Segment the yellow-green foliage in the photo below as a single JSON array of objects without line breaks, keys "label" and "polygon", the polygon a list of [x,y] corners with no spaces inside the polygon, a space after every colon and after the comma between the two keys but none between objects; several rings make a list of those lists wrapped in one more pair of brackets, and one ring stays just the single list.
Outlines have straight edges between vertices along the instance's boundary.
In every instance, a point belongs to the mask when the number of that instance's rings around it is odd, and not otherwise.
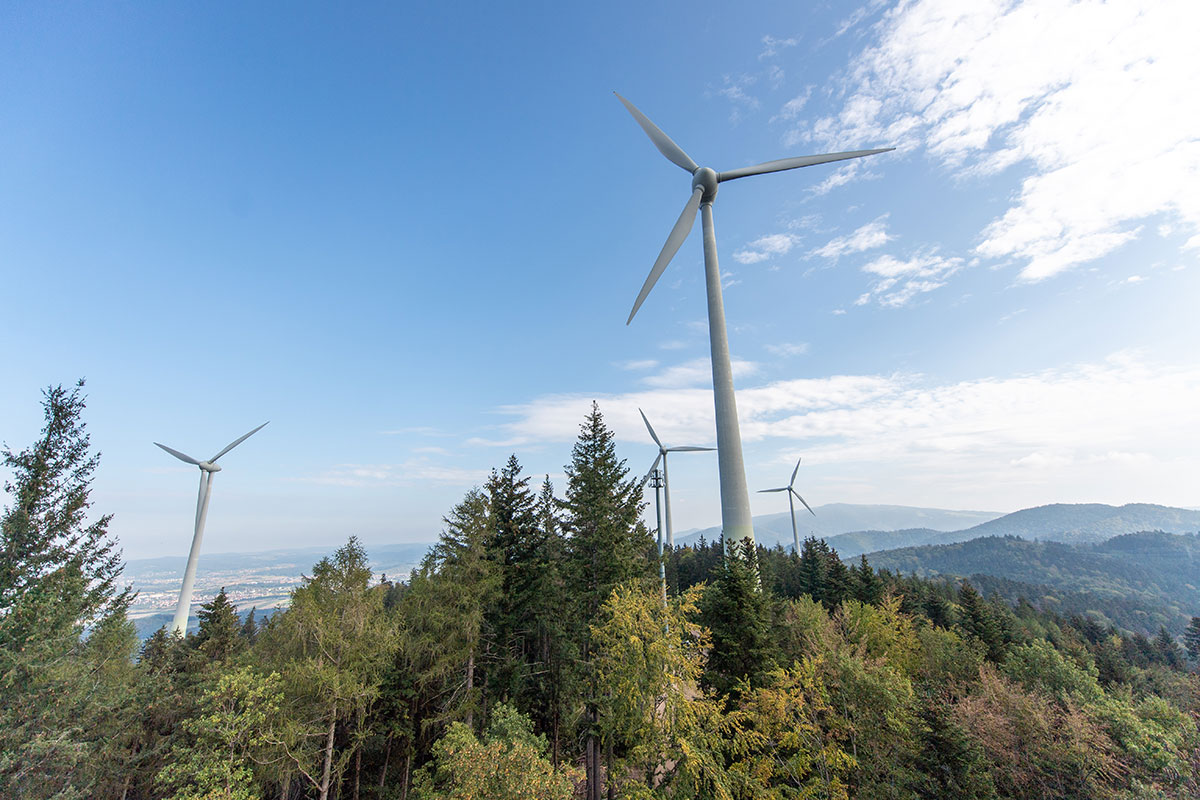
[{"label": "yellow-green foliage", "polygon": [[741,707],[729,713],[727,722],[729,765],[728,774],[732,796],[739,798],[827,798],[831,800],[849,797],[847,777],[856,762],[845,750],[846,728],[831,703],[830,694],[820,675],[822,664],[815,659],[805,659],[789,669],[772,672],[769,686],[743,692]]},{"label": "yellow-green foliage", "polygon": [[419,770],[414,777],[414,797],[418,800],[560,800],[571,800],[576,782],[581,778],[577,771],[568,767],[554,767],[546,756],[545,736],[534,736],[529,719],[502,703],[493,710],[493,719],[482,741],[464,723],[454,722],[432,748],[434,761],[430,768]]}]

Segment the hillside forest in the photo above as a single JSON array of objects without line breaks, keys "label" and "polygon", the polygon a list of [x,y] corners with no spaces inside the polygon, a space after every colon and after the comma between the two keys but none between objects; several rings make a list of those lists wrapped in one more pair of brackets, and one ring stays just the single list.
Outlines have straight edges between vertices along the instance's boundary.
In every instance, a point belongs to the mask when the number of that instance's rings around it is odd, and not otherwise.
[{"label": "hillside forest", "polygon": [[[0,791],[8,797],[337,800],[468,798],[1191,798],[1200,796],[1200,619],[1193,615],[1181,635],[1103,604],[1120,593],[1095,593],[1094,608],[1065,609],[1044,581],[1027,597],[1017,576],[1006,587],[905,568],[880,568],[865,555],[847,565],[826,542],[810,537],[799,553],[703,540],[665,554],[665,586],[654,539],[642,523],[643,497],[596,405],[583,421],[560,488],[527,475],[514,455],[447,512],[439,539],[407,582],[372,574],[364,547],[353,536],[310,570],[285,609],[266,617],[233,606],[223,592],[201,607],[197,632],[138,639],[126,613],[131,600],[109,518],[91,507],[90,484],[100,462],[88,443],[81,385],[45,391],[43,434],[25,450],[2,452],[10,478],[0,532]],[[1073,565],[1056,548],[1042,547],[1036,558],[1067,573]],[[951,550],[944,573],[966,556]]]}]

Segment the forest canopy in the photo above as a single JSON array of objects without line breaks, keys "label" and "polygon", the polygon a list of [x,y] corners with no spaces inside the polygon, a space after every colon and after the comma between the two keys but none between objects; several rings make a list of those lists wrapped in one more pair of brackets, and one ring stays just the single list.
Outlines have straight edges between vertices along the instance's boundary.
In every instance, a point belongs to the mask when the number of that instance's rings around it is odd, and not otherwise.
[{"label": "forest canopy", "polygon": [[583,421],[560,488],[526,475],[515,454],[446,513],[439,539],[406,582],[373,576],[363,545],[353,536],[305,575],[286,608],[264,618],[235,608],[223,591],[200,608],[198,629],[183,636],[161,629],[142,643],[134,635],[109,518],[92,512],[89,486],[99,463],[86,435],[82,386],[45,392],[43,435],[26,450],[2,453],[10,473],[0,537],[0,785],[7,796],[59,798],[589,798],[1182,798],[1199,796],[1200,619],[1193,618],[1181,642],[1164,628],[1149,636],[956,579],[926,579],[875,567],[865,556],[848,565],[822,540],[808,538],[798,554],[755,547],[749,542],[701,542],[665,552],[665,594],[655,541],[642,522],[642,489],[615,451],[614,438],[596,405]]}]

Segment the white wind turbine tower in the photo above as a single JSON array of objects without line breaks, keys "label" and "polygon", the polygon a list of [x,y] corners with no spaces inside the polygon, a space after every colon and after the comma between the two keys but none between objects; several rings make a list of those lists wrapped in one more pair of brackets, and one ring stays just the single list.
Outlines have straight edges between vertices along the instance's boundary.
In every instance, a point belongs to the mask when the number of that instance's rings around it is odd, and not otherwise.
[{"label": "white wind turbine tower", "polygon": [[201,471],[199,491],[197,503],[194,532],[180,595],[172,624],[172,630],[184,635],[188,618],[198,557],[211,491],[213,474],[222,468],[214,462],[258,431],[268,423],[264,423],[232,442],[207,461],[201,461],[160,443],[154,442],[157,446],[184,462],[198,466]]},{"label": "white wind turbine tower", "polygon": [[652,438],[659,447],[659,454],[641,484],[644,487],[661,460],[662,464],[663,490],[665,514],[666,547],[670,548],[674,547],[669,485],[667,466],[667,455],[671,452],[688,452],[711,451],[716,448],[693,446],[677,446],[668,448],[663,445],[643,412],[639,407],[639,411]]},{"label": "white wind turbine tower", "polygon": [[721,288],[712,210],[719,183],[745,177],[872,155],[895,149],[886,148],[787,158],[721,172],[699,166],[675,143],[629,101],[616,94],[663,156],[692,175],[692,194],[667,239],[634,304],[626,324],[631,321],[668,264],[690,232],[698,210],[702,212],[703,241],[714,396],[722,515],[722,535],[728,543],[754,537],[734,392]]},{"label": "white wind turbine tower", "polygon": [[815,513],[802,497],[798,493],[794,488],[794,484],[801,461],[799,458],[788,485],[784,487],[762,490],[758,493],[788,492],[789,505],[793,532],[795,553],[799,555],[800,551],[793,496],[798,499],[811,514],[815,515]]}]

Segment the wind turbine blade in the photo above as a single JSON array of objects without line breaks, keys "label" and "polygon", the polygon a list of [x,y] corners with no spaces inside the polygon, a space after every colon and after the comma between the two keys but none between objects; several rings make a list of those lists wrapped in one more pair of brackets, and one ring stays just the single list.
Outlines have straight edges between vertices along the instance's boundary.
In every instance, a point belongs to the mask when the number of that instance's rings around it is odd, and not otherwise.
[{"label": "wind turbine blade", "polygon": [[614,93],[627,109],[663,155],[677,165],[691,173],[695,173],[698,166],[680,147],[631,103],[615,91]]},{"label": "wind turbine blade", "polygon": [[766,162],[755,166],[739,168],[718,173],[718,183],[744,177],[810,166],[825,163],[858,158],[895,150],[895,148],[880,148],[882,149],[863,150],[789,158]]},{"label": "wind turbine blade", "polygon": [[644,488],[646,484],[656,469],[662,458],[662,453],[660,452],[653,463],[650,469],[642,480],[639,488]]},{"label": "wind turbine blade", "polygon": [[678,446],[670,448],[666,448],[667,452],[690,452],[709,451],[713,451],[717,448],[693,446]]},{"label": "wind turbine blade", "polygon": [[[660,451],[664,449],[659,439],[643,411],[639,407],[639,413],[642,417],[645,424],[652,438],[660,448]],[[656,467],[658,462],[656,459],[655,465]],[[661,451],[660,453],[660,459],[661,457]]]},{"label": "wind turbine blade", "polygon": [[201,462],[181,452],[162,444],[155,442],[156,446],[171,454],[180,460],[193,465],[199,465]]},{"label": "wind turbine blade", "polygon": [[789,491],[789,487],[783,487],[781,488],[775,488],[763,490],[759,490],[758,493],[767,493],[782,492]]},{"label": "wind turbine blade", "polygon": [[627,321],[628,326],[644,301],[677,251],[690,233],[698,210],[703,192],[702,187],[696,187],[667,239],[634,304]]},{"label": "wind turbine blade", "polygon": [[790,486],[789,489],[795,496],[805,507],[814,516],[816,516],[815,513],[803,498],[793,489],[792,490]]},{"label": "wind turbine blade", "polygon": [[270,422],[268,421],[235,440],[210,459],[210,462],[214,462],[219,458],[260,430]]},{"label": "wind turbine blade", "polygon": [[801,461],[801,459],[798,459],[796,466],[792,474],[791,478],[789,482],[789,488],[793,485],[796,478]]}]

